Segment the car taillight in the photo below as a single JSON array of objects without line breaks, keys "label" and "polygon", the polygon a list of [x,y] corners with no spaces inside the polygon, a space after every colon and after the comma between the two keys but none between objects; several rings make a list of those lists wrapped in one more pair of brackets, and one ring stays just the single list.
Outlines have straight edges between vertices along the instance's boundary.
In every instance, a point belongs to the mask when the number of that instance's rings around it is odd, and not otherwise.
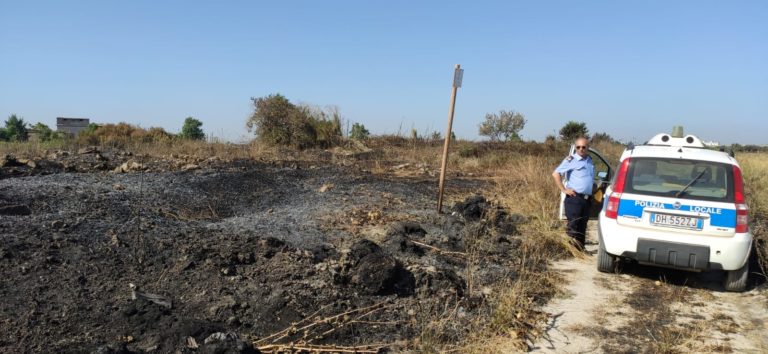
[{"label": "car taillight", "polygon": [[621,193],[617,193],[613,192],[609,197],[608,202],[606,206],[606,210],[605,214],[607,218],[616,219],[618,215],[618,208],[621,196]]},{"label": "car taillight", "polygon": [[625,186],[626,176],[629,166],[630,158],[626,158],[621,164],[617,174],[615,183],[612,187],[612,191],[609,196],[605,214],[606,218],[616,219],[618,215],[619,204]]},{"label": "car taillight", "polygon": [[736,208],[736,228],[735,232],[740,233],[744,233],[748,231],[748,207],[746,203],[744,189],[744,185],[741,171],[738,166],[733,165],[734,191],[734,200]]}]

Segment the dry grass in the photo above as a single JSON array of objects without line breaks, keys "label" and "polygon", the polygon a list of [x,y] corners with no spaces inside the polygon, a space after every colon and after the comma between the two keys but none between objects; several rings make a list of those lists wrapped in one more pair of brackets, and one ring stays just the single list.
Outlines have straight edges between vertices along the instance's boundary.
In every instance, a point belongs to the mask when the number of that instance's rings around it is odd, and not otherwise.
[{"label": "dry grass", "polygon": [[545,156],[521,156],[496,169],[493,173],[497,183],[492,196],[511,212],[526,215],[531,221],[525,231],[528,238],[535,239],[537,243],[542,245],[545,255],[550,258],[559,258],[567,254],[574,255],[580,254],[563,231],[561,223],[557,218],[559,196],[558,191],[551,177],[552,170],[559,162],[563,155],[551,155]]},{"label": "dry grass", "polygon": [[541,246],[534,242],[524,242],[522,251],[525,255],[522,268],[517,278],[497,285],[497,295],[489,301],[490,314],[476,323],[466,340],[460,347],[459,352],[470,353],[507,353],[511,350],[518,351],[527,351],[532,345],[536,338],[543,334],[543,327],[549,315],[540,310],[541,306],[558,292],[558,284],[562,281],[558,275],[545,269],[547,258],[535,255],[540,254]]},{"label": "dry grass", "polygon": [[762,276],[768,275],[768,154],[764,153],[744,153],[736,156],[742,168],[744,177],[748,205],[750,209],[751,229],[756,241],[756,251],[759,263],[762,269]]}]

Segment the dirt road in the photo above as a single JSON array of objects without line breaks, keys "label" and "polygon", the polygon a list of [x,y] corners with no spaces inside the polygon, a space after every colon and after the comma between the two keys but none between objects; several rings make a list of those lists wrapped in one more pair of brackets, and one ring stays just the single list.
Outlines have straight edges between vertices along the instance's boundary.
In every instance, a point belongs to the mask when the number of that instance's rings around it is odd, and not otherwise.
[{"label": "dirt road", "polygon": [[532,352],[544,353],[621,352],[667,353],[682,352],[715,352],[768,353],[768,292],[764,283],[753,278],[745,293],[724,293],[721,283],[722,273],[714,272],[700,274],[627,264],[623,266],[619,274],[598,273],[596,267],[597,238],[594,220],[590,225],[590,233],[587,247],[589,255],[579,259],[571,259],[558,262],[553,266],[569,281],[563,294],[550,302],[545,309],[551,316],[546,333]]}]

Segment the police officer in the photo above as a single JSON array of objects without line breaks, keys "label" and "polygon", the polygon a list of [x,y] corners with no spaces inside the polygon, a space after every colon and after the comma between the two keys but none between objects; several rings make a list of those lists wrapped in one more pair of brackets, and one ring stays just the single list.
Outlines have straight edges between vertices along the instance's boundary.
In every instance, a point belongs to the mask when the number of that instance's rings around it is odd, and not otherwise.
[{"label": "police officer", "polygon": [[[574,142],[575,154],[566,157],[554,171],[552,175],[558,188],[565,194],[564,209],[568,221],[566,231],[569,236],[574,239],[583,251],[586,238],[586,231],[590,210],[590,198],[593,192],[594,164],[588,153],[588,139],[580,137]],[[567,182],[563,184],[562,175],[567,175]]]}]

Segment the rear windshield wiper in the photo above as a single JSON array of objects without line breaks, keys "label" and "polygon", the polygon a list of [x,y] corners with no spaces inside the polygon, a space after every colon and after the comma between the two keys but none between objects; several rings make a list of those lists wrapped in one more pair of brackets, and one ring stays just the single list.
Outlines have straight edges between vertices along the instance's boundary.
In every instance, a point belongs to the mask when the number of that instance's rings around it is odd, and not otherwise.
[{"label": "rear windshield wiper", "polygon": [[675,198],[679,198],[685,191],[697,181],[701,178],[706,171],[706,169],[704,169],[692,180],[681,190],[675,194]]}]

